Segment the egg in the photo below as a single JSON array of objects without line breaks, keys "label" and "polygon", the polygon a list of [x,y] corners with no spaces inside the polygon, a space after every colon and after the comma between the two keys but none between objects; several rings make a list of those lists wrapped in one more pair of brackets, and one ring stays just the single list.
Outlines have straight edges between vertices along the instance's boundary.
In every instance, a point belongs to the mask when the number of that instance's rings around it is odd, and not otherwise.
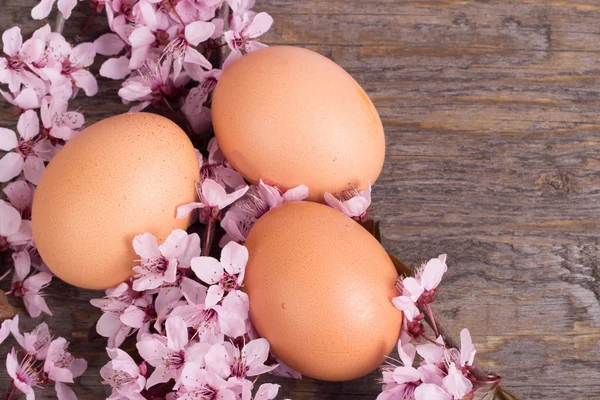
[{"label": "egg", "polygon": [[215,134],[223,152],[231,164],[248,180],[255,183],[260,179],[281,189],[287,189],[303,184],[309,187],[309,200],[322,201],[324,192],[336,193],[351,189],[364,189],[375,182],[381,171],[385,155],[385,139],[382,124],[377,111],[365,91],[346,71],[329,59],[315,52],[298,47],[278,46],[261,49],[244,55],[225,69],[213,93],[212,117]]},{"label": "egg", "polygon": [[91,125],[68,142],[52,159],[42,176],[35,192],[32,208],[32,223],[34,240],[41,257],[53,273],[66,282],[79,287],[91,289],[103,289],[115,286],[129,277],[139,256],[134,253],[132,242],[134,236],[148,232],[156,236],[160,244],[173,229],[187,229],[191,219],[176,219],[177,206],[196,201],[196,184],[199,180],[199,167],[192,143],[184,132],[169,119],[148,112],[115,116]]},{"label": "egg", "polygon": [[336,381],[350,380],[367,374],[377,368],[397,343],[403,315],[393,306],[391,299],[398,295],[395,284],[398,275],[387,253],[375,238],[356,222],[339,212],[322,204],[307,202],[286,203],[271,210],[261,217],[250,231],[246,244],[249,254],[244,283],[250,302],[250,318],[258,333],[269,341],[274,355],[291,367],[304,375],[321,380]]}]

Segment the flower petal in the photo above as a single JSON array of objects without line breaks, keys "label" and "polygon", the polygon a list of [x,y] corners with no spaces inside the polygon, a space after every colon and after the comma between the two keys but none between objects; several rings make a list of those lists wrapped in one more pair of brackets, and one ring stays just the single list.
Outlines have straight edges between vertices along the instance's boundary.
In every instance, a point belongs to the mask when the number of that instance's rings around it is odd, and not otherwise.
[{"label": "flower petal", "polygon": [[21,155],[11,152],[4,155],[4,156],[0,161],[0,182],[7,182],[11,180],[17,176],[23,171],[24,161]]},{"label": "flower petal", "polygon": [[159,258],[161,255],[159,247],[156,238],[150,233],[147,232],[143,234],[135,236],[133,240],[133,247],[135,252],[144,259],[150,260]]},{"label": "flower petal", "polygon": [[250,24],[243,30],[245,36],[251,38],[255,38],[260,36],[269,30],[273,22],[273,18],[268,14],[264,12],[260,12],[254,16],[254,18]]},{"label": "flower petal", "polygon": [[[252,376],[264,372],[257,372],[254,367],[261,367],[267,359],[269,354],[269,348],[270,348],[268,340],[263,338],[259,338],[251,341],[244,346],[242,350],[242,358],[245,358],[246,364],[249,368],[248,372],[248,376]],[[272,369],[276,368],[275,365]]]},{"label": "flower petal", "polygon": [[228,355],[223,344],[217,344],[212,346],[208,352],[206,353],[205,360],[207,367],[207,369],[226,379],[231,375],[231,367],[228,360]]},{"label": "flower petal", "polygon": [[129,67],[130,60],[125,56],[122,56],[118,58],[111,58],[105,61],[102,65],[99,72],[101,76],[108,78],[117,80],[121,80],[128,76],[131,71]]},{"label": "flower petal", "polygon": [[416,369],[411,366],[402,366],[394,369],[393,376],[395,382],[399,384],[403,384],[411,382],[415,382],[420,380],[420,374],[417,369]]},{"label": "flower petal", "polygon": [[279,391],[280,385],[276,384],[265,383],[261,385],[254,396],[254,400],[270,400],[275,399]]},{"label": "flower petal", "polygon": [[186,231],[179,229],[174,229],[165,240],[159,247],[161,254],[168,259],[176,258],[180,256],[185,252],[188,240],[188,236]]},{"label": "flower petal", "polygon": [[19,117],[17,126],[17,130],[21,136],[25,140],[30,140],[36,136],[39,132],[39,119],[36,112],[32,110],[28,110]]},{"label": "flower petal", "polygon": [[219,261],[214,258],[205,256],[199,256],[201,257],[196,257],[191,260],[191,267],[194,272],[199,279],[209,284],[214,284],[218,282],[223,275],[224,270],[222,265]]},{"label": "flower petal", "polygon": [[123,324],[133,328],[141,328],[144,323],[144,320],[146,316],[146,313],[138,307],[132,305],[127,308],[119,318]]},{"label": "flower petal", "polygon": [[454,363],[451,363],[449,366],[448,375],[443,379],[443,383],[444,387],[449,394],[454,398],[461,399],[469,393],[470,393],[473,387],[472,382],[465,377],[461,371],[459,371]]},{"label": "flower petal", "polygon": [[[189,63],[199,65],[208,70],[212,68],[212,64],[199,52],[195,48],[188,47],[186,50],[185,55],[183,60],[185,63]],[[185,67],[187,71],[189,67]]]},{"label": "flower petal", "polygon": [[55,388],[57,395],[58,400],[77,400],[77,396],[71,388],[65,384],[61,382],[56,382],[55,384]]},{"label": "flower petal", "polygon": [[446,264],[442,262],[438,257],[433,259],[429,260],[424,268],[420,281],[424,289],[429,290],[436,288],[439,284],[444,274],[447,270]]},{"label": "flower petal", "polygon": [[166,333],[168,341],[167,345],[170,349],[175,350],[180,350],[184,349],[188,342],[188,334],[187,327],[182,317],[178,316],[170,316],[166,321]]},{"label": "flower petal", "polygon": [[31,269],[31,261],[30,256],[27,250],[22,250],[12,254],[13,262],[14,262],[15,274],[20,281],[25,280]]},{"label": "flower petal", "polygon": [[21,31],[20,27],[16,26],[3,32],[2,36],[3,48],[4,53],[10,56],[15,56],[19,51],[23,43],[22,38]]},{"label": "flower petal", "polygon": [[212,307],[216,305],[223,297],[224,293],[224,289],[219,285],[213,285],[208,288],[207,294],[205,300],[205,306],[208,307]]},{"label": "flower petal", "polygon": [[246,247],[234,242],[230,242],[222,249],[221,256],[221,264],[226,271],[230,274],[240,274],[244,271],[249,257],[248,253],[248,249]]},{"label": "flower petal", "polygon": [[460,344],[461,364],[463,366],[468,365],[472,365],[475,357],[476,351],[472,343],[471,337],[468,329],[464,328],[460,333],[461,345]]},{"label": "flower petal", "polygon": [[284,193],[282,197],[283,197],[284,203],[287,202],[300,201],[304,200],[308,197],[309,191],[308,187],[304,185],[300,185],[288,190]]},{"label": "flower petal", "polygon": [[111,56],[119,54],[123,50],[125,46],[125,42],[117,35],[113,33],[106,33],[97,38],[93,43],[95,52],[102,55],[107,56]]},{"label": "flower petal", "polygon": [[0,150],[9,151],[17,147],[18,143],[17,138],[15,132],[9,129],[5,128],[0,128]]},{"label": "flower petal", "polygon": [[413,319],[420,314],[420,312],[412,299],[406,296],[399,296],[392,299],[392,302],[397,309],[403,311],[406,318],[410,323]]},{"label": "flower petal", "polygon": [[72,10],[73,10],[77,3],[77,0],[58,0],[58,8],[64,17],[66,19],[70,18]]},{"label": "flower petal", "polygon": [[28,156],[25,161],[23,168],[25,177],[27,180],[35,185],[37,185],[45,169],[45,165],[43,160],[36,156]]},{"label": "flower petal", "polygon": [[177,210],[177,214],[176,218],[181,219],[186,217],[190,214],[189,213],[195,210],[203,207],[203,204],[198,202],[195,202],[187,204],[178,207]]},{"label": "flower petal", "polygon": [[438,386],[433,384],[420,384],[415,390],[414,394],[415,400],[452,400],[452,396],[451,396]]},{"label": "flower petal", "polygon": [[74,71],[71,75],[75,82],[76,86],[84,90],[85,94],[88,96],[94,96],[98,91],[98,85],[95,77],[88,71],[84,69],[79,69],[81,70]]},{"label": "flower petal", "polygon": [[412,277],[409,277],[402,280],[402,284],[403,288],[402,295],[409,297],[412,301],[416,302],[425,290],[423,288],[416,279]]},{"label": "flower petal", "polygon": [[[93,64],[94,59],[96,54],[94,43],[90,42],[86,42],[78,45],[73,48],[70,53],[69,58],[72,64],[82,67],[87,67]],[[59,4],[63,0],[59,0]]]},{"label": "flower petal", "polygon": [[215,30],[215,26],[213,23],[200,21],[196,21],[189,24],[185,27],[185,37],[187,42],[193,46],[197,46],[211,37]]}]

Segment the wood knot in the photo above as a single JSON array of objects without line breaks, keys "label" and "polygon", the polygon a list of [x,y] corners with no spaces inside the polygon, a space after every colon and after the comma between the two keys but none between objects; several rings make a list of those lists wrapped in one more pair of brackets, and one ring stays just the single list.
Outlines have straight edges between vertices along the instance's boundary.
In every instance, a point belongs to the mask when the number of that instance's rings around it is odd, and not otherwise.
[{"label": "wood knot", "polygon": [[556,192],[567,193],[571,191],[572,187],[570,179],[568,173],[561,173],[558,175],[551,175],[547,173],[541,173],[537,178],[534,183],[534,187],[541,187],[543,191],[545,188]]}]

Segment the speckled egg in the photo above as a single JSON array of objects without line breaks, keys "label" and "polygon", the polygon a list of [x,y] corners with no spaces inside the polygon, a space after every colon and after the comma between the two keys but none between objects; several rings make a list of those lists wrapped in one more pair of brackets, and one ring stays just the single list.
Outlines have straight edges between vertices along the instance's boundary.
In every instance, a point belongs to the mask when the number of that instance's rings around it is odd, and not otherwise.
[{"label": "speckled egg", "polygon": [[35,192],[32,210],[33,236],[40,255],[51,271],[64,281],[81,288],[98,289],[113,287],[128,278],[138,256],[133,252],[132,241],[135,235],[149,232],[156,236],[159,242],[163,241],[174,228],[187,229],[190,219],[176,219],[176,209],[180,205],[195,201],[197,196],[195,183],[199,181],[199,167],[192,143],[183,131],[169,119],[148,112],[115,116],[91,125],[68,142],[49,163]]},{"label": "speckled egg", "polygon": [[385,154],[385,139],[382,124],[376,109],[366,93],[350,74],[329,59],[315,52],[297,47],[280,46],[261,49],[245,55],[234,62],[223,72],[213,94],[212,117],[215,134],[224,153],[233,166],[248,180],[256,183],[259,179],[285,189],[304,184],[309,187],[309,199],[322,201],[324,192],[337,193],[353,188],[364,189],[375,182],[381,171]]},{"label": "speckled egg", "polygon": [[308,202],[286,203],[270,211],[258,220],[250,232],[246,244],[249,251],[249,260],[246,268],[245,289],[250,299],[250,317],[258,333],[269,340],[273,354],[294,369],[307,376],[323,380],[335,381],[350,380],[367,374],[377,368],[397,343],[403,314],[393,306],[391,299],[398,295],[394,285],[398,275],[387,253],[375,238],[356,222],[337,211],[324,205]]}]

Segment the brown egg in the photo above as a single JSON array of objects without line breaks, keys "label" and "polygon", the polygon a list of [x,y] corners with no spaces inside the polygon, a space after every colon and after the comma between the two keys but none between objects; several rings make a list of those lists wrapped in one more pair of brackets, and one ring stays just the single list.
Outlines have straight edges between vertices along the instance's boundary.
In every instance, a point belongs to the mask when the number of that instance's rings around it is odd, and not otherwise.
[{"label": "brown egg", "polygon": [[212,105],[212,117],[215,134],[226,157],[245,178],[256,183],[259,179],[282,188],[290,188],[304,183],[309,189],[309,199],[322,201],[324,192],[337,193],[353,188],[365,189],[369,182],[373,185],[381,171],[385,154],[385,139],[381,120],[369,97],[356,81],[338,65],[320,54],[303,48],[281,46],[267,48],[252,52],[235,61],[224,71],[214,91]]},{"label": "brown egg", "polygon": [[395,284],[397,273],[387,253],[372,235],[357,223],[336,210],[317,203],[299,202],[285,204],[270,211],[259,219],[251,231],[246,243],[249,253],[249,261],[246,268],[245,288],[250,300],[250,317],[259,334],[269,340],[273,354],[300,373],[318,379],[334,381],[350,380],[367,374],[379,366],[397,342],[403,315],[390,302],[397,295]]},{"label": "brown egg", "polygon": [[135,235],[150,232],[161,242],[176,228],[187,229],[190,219],[176,219],[176,207],[196,200],[195,183],[199,181],[199,168],[192,144],[184,132],[169,119],[148,113],[118,115],[91,125],[66,144],[50,162],[41,179],[35,193],[32,209],[33,236],[42,259],[59,278],[75,286],[92,289],[102,289],[115,286],[129,277],[135,260],[140,258],[133,252],[132,241]]}]

